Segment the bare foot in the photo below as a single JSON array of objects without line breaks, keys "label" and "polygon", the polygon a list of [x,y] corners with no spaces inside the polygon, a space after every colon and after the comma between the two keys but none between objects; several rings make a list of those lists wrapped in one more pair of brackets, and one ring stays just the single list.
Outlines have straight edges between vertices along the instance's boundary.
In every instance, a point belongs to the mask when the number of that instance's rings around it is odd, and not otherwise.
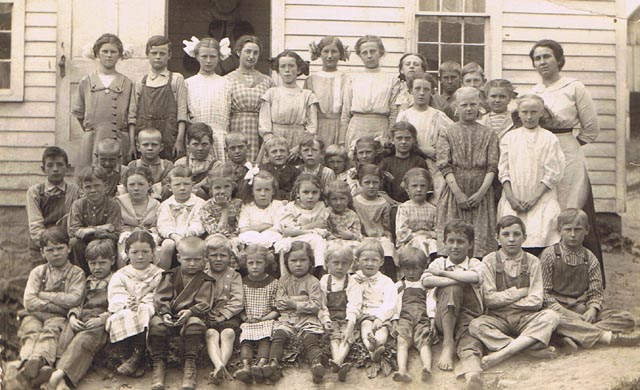
[{"label": "bare foot", "polygon": [[410,383],[412,380],[412,378],[408,375],[409,374],[396,372],[393,376],[393,380],[396,382],[405,383]]},{"label": "bare foot", "polygon": [[438,369],[445,371],[449,371],[453,370],[454,350],[454,346],[448,343],[444,343],[442,353],[438,362]]},{"label": "bare foot", "polygon": [[481,377],[481,373],[477,372],[473,372],[475,373],[469,373],[465,374],[466,383],[467,385],[466,389],[469,390],[482,390],[483,388],[483,382]]},{"label": "bare foot", "polygon": [[577,352],[579,348],[577,344],[571,339],[567,337],[562,337],[561,341],[563,346],[567,349],[567,353],[570,354]]},{"label": "bare foot", "polygon": [[495,366],[505,360],[505,356],[499,353],[499,352],[495,352],[483,357],[481,360],[481,366],[483,370],[486,370]]},{"label": "bare foot", "polygon": [[528,349],[524,351],[526,355],[534,358],[541,359],[553,359],[557,357],[557,352],[555,347],[550,346],[545,348],[532,350],[533,349]]}]

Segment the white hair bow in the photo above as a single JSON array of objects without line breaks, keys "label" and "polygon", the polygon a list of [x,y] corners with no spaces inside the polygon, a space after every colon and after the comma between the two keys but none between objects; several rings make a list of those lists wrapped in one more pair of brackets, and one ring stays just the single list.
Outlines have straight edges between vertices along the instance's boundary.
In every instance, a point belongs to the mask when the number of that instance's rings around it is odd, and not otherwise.
[{"label": "white hair bow", "polygon": [[[192,36],[190,40],[183,40],[184,47],[183,49],[186,54],[193,58],[196,58],[195,51],[196,46],[200,41],[196,36]],[[220,48],[220,56],[223,60],[229,57],[231,53],[230,42],[229,38],[224,38],[219,42]]]},{"label": "white hair bow", "polygon": [[220,55],[223,60],[229,57],[231,53],[230,45],[230,41],[229,38],[224,37],[220,42]]},{"label": "white hair bow", "polygon": [[193,36],[192,36],[190,41],[186,40],[181,41],[184,45],[183,51],[189,56],[193,58],[195,58],[195,46],[199,43],[199,39],[197,37]]},{"label": "white hair bow", "polygon": [[248,163],[244,165],[248,168],[248,170],[244,177],[244,180],[247,180],[248,184],[251,185],[253,184],[253,180],[256,174],[257,175],[260,171],[258,165],[253,166],[250,162],[246,162]]}]

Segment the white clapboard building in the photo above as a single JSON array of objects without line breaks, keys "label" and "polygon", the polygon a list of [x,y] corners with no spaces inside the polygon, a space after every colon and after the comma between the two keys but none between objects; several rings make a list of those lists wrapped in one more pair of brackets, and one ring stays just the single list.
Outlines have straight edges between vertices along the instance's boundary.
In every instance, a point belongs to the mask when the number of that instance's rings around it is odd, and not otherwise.
[{"label": "white clapboard building", "polygon": [[[266,44],[261,69],[268,69],[267,58],[286,48],[297,51],[309,60],[308,43],[325,35],[336,35],[352,48],[359,35],[370,34],[381,36],[388,52],[381,62],[387,71],[395,73],[402,53],[420,51],[429,59],[429,70],[434,72],[441,61],[452,59],[464,63],[475,60],[485,67],[487,78],[508,78],[522,93],[539,80],[528,56],[532,44],[539,39],[552,38],[563,44],[567,58],[563,75],[583,80],[595,100],[602,130],[597,142],[585,147],[598,212],[619,213],[625,212],[625,142],[628,130],[627,21],[628,12],[623,0],[90,0],[0,0],[0,206],[24,206],[26,188],[42,179],[40,157],[45,146],[56,145],[64,147],[74,159],[80,144],[81,130],[75,118],[70,117],[70,102],[81,76],[93,70],[96,64],[82,56],[83,49],[104,32],[117,33],[125,44],[134,48],[133,58],[119,63],[118,70],[133,79],[146,72],[147,63],[144,57],[145,42],[150,35],[167,34],[175,44],[170,69],[190,75],[195,71],[184,58],[181,41],[190,37],[227,36],[250,25]],[[357,69],[362,64],[353,53],[349,62],[341,66],[345,70]],[[310,70],[319,69],[319,60]]]}]

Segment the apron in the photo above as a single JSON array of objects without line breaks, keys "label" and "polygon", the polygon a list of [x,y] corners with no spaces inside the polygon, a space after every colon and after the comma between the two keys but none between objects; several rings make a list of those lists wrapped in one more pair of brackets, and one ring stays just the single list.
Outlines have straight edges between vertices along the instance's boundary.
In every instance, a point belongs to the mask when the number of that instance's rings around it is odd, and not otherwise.
[{"label": "apron", "polygon": [[177,133],[177,103],[172,90],[172,72],[170,72],[168,81],[166,85],[159,87],[150,87],[146,85],[147,75],[142,78],[142,88],[138,105],[138,112],[136,126],[136,134],[143,129],[148,128],[154,128],[159,130],[162,134],[162,140],[164,147],[160,154],[161,158],[173,161],[173,149],[175,144]]},{"label": "apron", "polygon": [[346,320],[346,307],[348,299],[346,290],[348,285],[348,276],[345,277],[344,287],[343,285],[343,291],[331,292],[332,280],[332,276],[329,274],[327,284],[327,300],[326,305],[329,311],[331,320]]},{"label": "apron", "polygon": [[[44,219],[44,225],[45,229],[53,226],[60,225],[66,232],[67,228],[67,224],[65,206],[65,202],[66,192],[55,195],[50,195],[45,192],[45,186],[43,182],[39,187],[39,206]],[[30,240],[30,248],[39,252],[40,245],[32,240]]]}]

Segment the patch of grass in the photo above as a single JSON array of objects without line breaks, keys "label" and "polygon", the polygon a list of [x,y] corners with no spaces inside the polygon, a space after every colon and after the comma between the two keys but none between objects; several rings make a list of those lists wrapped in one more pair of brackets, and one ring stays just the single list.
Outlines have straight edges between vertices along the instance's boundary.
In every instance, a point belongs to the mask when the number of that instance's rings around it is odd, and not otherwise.
[{"label": "patch of grass", "polygon": [[640,377],[635,377],[637,378],[624,378],[620,380],[608,390],[640,390]]}]

